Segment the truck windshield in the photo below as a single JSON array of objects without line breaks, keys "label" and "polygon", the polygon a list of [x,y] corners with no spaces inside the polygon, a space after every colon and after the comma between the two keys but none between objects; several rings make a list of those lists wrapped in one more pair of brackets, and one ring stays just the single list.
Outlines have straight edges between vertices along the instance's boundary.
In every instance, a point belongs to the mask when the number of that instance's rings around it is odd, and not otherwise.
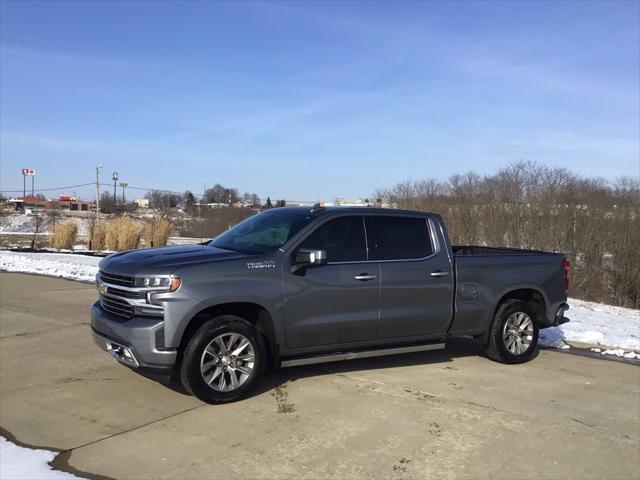
[{"label": "truck windshield", "polygon": [[253,216],[241,222],[212,240],[208,245],[219,248],[249,254],[262,253],[277,249],[308,224],[313,218],[309,211],[294,210],[286,207],[266,211]]}]

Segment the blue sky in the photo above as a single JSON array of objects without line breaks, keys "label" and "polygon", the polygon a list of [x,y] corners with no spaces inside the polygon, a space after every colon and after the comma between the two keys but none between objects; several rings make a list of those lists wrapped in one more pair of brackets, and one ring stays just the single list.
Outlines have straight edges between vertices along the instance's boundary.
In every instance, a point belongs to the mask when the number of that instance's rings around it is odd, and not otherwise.
[{"label": "blue sky", "polygon": [[[103,163],[106,182],[114,169],[132,185],[198,192],[216,182],[274,198],[305,200],[368,197],[375,188],[410,178],[441,177],[470,170],[488,174],[513,161],[530,160],[569,168],[582,175],[609,177],[640,174],[640,2],[373,2],[79,2],[34,1],[0,1],[0,190],[22,188],[21,167],[37,168],[36,185],[42,188],[91,182],[96,164]],[[78,194],[89,198],[93,190],[83,187]]]}]

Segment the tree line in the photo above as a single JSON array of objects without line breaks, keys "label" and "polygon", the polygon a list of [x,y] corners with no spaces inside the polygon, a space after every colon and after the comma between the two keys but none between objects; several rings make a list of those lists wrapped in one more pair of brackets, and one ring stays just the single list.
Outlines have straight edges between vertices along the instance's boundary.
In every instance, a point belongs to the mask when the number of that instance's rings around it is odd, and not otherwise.
[{"label": "tree line", "polygon": [[564,168],[549,167],[529,162],[518,162],[485,177],[473,172],[453,175],[446,182],[435,179],[409,180],[376,191],[376,198],[400,208],[437,212],[443,216],[454,244],[477,244],[565,252],[571,261],[571,296],[596,301],[640,309],[640,179],[636,177],[622,177],[610,182],[600,178],[584,178]]},{"label": "tree line", "polygon": [[279,200],[272,202],[269,196],[263,204],[261,198],[255,193],[246,192],[241,194],[237,188],[230,187],[226,187],[219,183],[211,187],[206,189],[198,200],[192,191],[187,190],[182,194],[172,193],[155,190],[150,191],[146,193],[144,198],[148,199],[150,208],[159,209],[182,208],[188,213],[193,213],[195,206],[201,202],[205,204],[231,205],[242,204],[246,207],[255,209],[262,208],[271,208],[277,206],[286,206],[286,200]]},{"label": "tree line", "polygon": [[[143,197],[149,201],[149,207],[156,210],[166,210],[180,208],[189,214],[197,213],[196,208],[201,202],[205,204],[230,205],[242,204],[245,208],[260,209],[286,206],[286,201],[282,199],[273,201],[268,197],[263,203],[260,197],[255,193],[246,192],[241,194],[237,188],[226,187],[218,183],[211,187],[206,189],[202,195],[196,195],[188,189],[184,193],[168,192],[161,190],[148,190]],[[120,196],[114,197],[110,191],[103,191],[100,197],[100,209],[102,213],[121,213],[135,209],[135,205],[130,202],[123,203]]]}]

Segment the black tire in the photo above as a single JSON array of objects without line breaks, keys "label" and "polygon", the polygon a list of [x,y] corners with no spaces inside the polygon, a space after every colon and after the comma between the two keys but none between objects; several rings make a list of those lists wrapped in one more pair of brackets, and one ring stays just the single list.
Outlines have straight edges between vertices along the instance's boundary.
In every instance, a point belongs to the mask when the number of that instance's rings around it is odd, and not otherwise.
[{"label": "black tire", "polygon": [[[189,340],[185,348],[180,368],[180,379],[185,389],[204,402],[211,404],[218,404],[236,401],[246,396],[254,386],[264,371],[267,360],[267,351],[263,338],[256,330],[251,323],[240,317],[232,315],[222,315],[209,320],[200,327]],[[230,391],[220,391],[207,384],[201,372],[201,361],[206,347],[217,337],[225,334],[239,334],[243,336],[249,341],[255,355],[252,371],[240,386]]]},{"label": "black tire", "polygon": [[[539,335],[538,316],[535,310],[526,302],[519,300],[512,299],[506,301],[500,305],[496,312],[489,334],[489,340],[486,349],[486,353],[488,357],[495,361],[507,364],[517,364],[526,362],[530,360],[534,354],[537,346]],[[530,344],[526,350],[519,354],[515,354],[508,349],[504,334],[507,321],[513,314],[524,313],[532,320],[533,332],[532,332]]]}]

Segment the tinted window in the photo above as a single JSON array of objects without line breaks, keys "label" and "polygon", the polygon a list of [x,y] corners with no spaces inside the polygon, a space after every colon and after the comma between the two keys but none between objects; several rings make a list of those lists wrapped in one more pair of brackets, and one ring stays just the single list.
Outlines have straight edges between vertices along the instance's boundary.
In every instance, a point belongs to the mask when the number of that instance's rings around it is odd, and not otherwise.
[{"label": "tinted window", "polygon": [[208,245],[224,249],[246,253],[261,253],[279,248],[313,219],[311,213],[289,208],[277,208],[260,213],[245,220],[214,239]]},{"label": "tinted window", "polygon": [[369,259],[374,260],[387,260],[421,258],[431,255],[433,251],[427,223],[425,219],[403,217],[384,217],[374,216],[367,219],[367,232],[369,244]]},{"label": "tinted window", "polygon": [[322,249],[326,251],[328,262],[361,261],[366,259],[366,244],[362,217],[341,217],[327,222],[314,231],[308,238],[303,241],[299,248]]}]

